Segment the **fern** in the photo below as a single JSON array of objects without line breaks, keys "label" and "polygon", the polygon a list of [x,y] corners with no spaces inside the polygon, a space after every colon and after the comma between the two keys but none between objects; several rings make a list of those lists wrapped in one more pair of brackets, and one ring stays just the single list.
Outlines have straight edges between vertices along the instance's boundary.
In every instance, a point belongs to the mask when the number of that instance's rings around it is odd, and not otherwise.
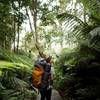
[{"label": "fern", "polygon": [[31,89],[30,91],[30,87],[28,82],[27,80],[29,79],[25,79],[29,77],[31,71],[29,67],[26,65],[17,63],[13,63],[4,61],[0,61],[0,69],[1,73],[0,78],[0,98],[4,100],[14,100],[12,99],[16,100],[20,99],[19,100],[27,99],[26,100],[28,99],[29,100],[34,97],[36,96],[33,94],[35,94]]}]

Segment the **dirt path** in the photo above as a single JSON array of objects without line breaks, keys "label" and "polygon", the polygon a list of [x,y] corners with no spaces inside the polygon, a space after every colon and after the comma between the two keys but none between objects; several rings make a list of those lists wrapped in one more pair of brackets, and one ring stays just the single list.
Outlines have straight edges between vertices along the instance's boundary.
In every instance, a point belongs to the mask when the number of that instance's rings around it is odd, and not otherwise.
[{"label": "dirt path", "polygon": [[[57,91],[53,89],[52,94],[52,98],[51,96],[52,99],[50,100],[62,100],[61,96],[59,95],[58,91]],[[40,100],[40,95],[38,95],[36,100]]]}]

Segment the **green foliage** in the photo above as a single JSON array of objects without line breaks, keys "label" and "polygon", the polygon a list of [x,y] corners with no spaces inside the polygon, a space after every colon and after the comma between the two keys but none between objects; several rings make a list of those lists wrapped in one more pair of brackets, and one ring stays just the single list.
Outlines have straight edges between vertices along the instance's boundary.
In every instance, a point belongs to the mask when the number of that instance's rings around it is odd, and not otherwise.
[{"label": "green foliage", "polygon": [[0,48],[1,48],[5,49],[3,48],[10,50],[12,45],[12,42],[15,42],[16,34],[16,33],[20,33],[15,31],[18,31],[18,27],[21,27],[22,24],[26,18],[26,16],[24,12],[20,10],[22,9],[22,8],[29,5],[29,1],[23,0],[18,1],[20,0],[4,0],[6,1],[1,0],[0,3]]},{"label": "green foliage", "polygon": [[[60,69],[62,69],[61,71],[59,70],[58,72],[63,74],[59,74],[61,78],[59,82],[58,80],[58,89],[61,95],[69,100],[73,99],[76,100],[87,100],[96,99],[100,99],[99,92],[100,92],[100,88],[99,84],[100,80],[99,75],[100,77],[100,64],[99,60],[100,54],[99,56],[100,51],[99,47],[100,41],[99,33],[100,33],[99,29],[100,23],[97,22],[100,20],[98,17],[98,21],[96,15],[93,12],[94,12],[97,10],[98,10],[96,7],[98,7],[98,5],[99,4],[87,1],[86,5],[90,4],[88,3],[92,3],[91,6],[92,6],[95,4],[95,7],[96,10],[88,13],[92,13],[92,17],[90,15],[89,18],[89,22],[91,18],[92,20],[93,21],[86,23],[81,21],[78,17],[71,14],[65,13],[62,14],[57,17],[62,19],[65,23],[65,28],[69,28],[69,32],[68,34],[72,40],[75,36],[78,42],[78,50],[76,49],[74,53],[70,49],[69,53],[68,53],[67,49],[65,53],[62,53],[62,55],[59,59],[58,65],[60,65]],[[89,10],[93,9],[90,6]],[[70,77],[70,80],[67,78]],[[70,66],[73,65],[73,67]],[[98,12],[97,14],[99,14]],[[88,6],[87,7],[88,9]]]},{"label": "green foliage", "polygon": [[81,0],[81,1],[84,5],[86,9],[88,9],[91,14],[92,15],[100,21],[100,9],[99,11],[100,7],[100,1],[98,0],[90,0],[92,1],[86,0]]},{"label": "green foliage", "polygon": [[34,91],[32,91],[30,87],[29,78],[31,74],[32,69],[31,71],[33,64],[32,66],[32,61],[29,59],[27,55],[19,55],[6,51],[2,51],[1,49],[0,55],[1,53],[0,58],[0,99],[5,100],[23,100],[21,99],[28,100],[26,99],[31,100],[33,97],[33,99],[35,98],[35,94]]},{"label": "green foliage", "polygon": [[0,60],[4,60],[9,61],[15,63],[21,63],[26,65],[30,67],[31,69],[33,67],[32,58],[31,60],[28,56],[28,54],[16,54],[12,52],[4,50],[0,50]]},{"label": "green foliage", "polygon": [[29,67],[23,64],[13,63],[2,61],[0,61],[0,69],[1,73],[0,78],[0,85],[1,83],[0,88],[0,98],[4,99],[3,100],[7,99],[12,100],[12,98],[16,98],[13,100],[18,100],[18,98],[21,100],[25,98],[25,99],[29,99],[33,97],[34,95],[34,93],[30,90],[29,86],[30,87],[28,82],[28,78],[30,74],[30,70],[31,71]]},{"label": "green foliage", "polygon": [[68,80],[72,77],[69,75],[65,75],[67,74],[65,73],[70,74],[74,73],[70,70],[74,69],[76,62],[77,64],[77,60],[78,50],[76,49],[70,49],[66,48],[68,49],[63,49],[61,53],[61,55],[59,55],[59,57],[57,61],[56,60],[56,65],[55,70],[56,74],[55,78],[56,76],[55,81],[56,81],[55,84],[57,85],[54,85],[58,88],[63,88],[63,86],[65,82],[65,80],[66,82],[68,78]]},{"label": "green foliage", "polygon": [[[97,99],[95,98],[100,98],[99,94],[100,90],[99,84],[100,80],[99,75],[100,77],[99,71],[100,73],[100,64],[98,59],[99,55],[96,55],[96,52],[92,52],[90,48],[82,45],[82,47],[83,48],[77,49],[72,50],[72,51],[67,49],[62,52],[62,56],[61,54],[57,63],[58,64],[56,68],[56,72],[55,85],[62,97],[66,99],[67,98],[68,100],[72,99],[79,100],[91,100],[91,98]],[[73,53],[74,50],[77,51]],[[71,63],[70,61],[71,59]]]},{"label": "green foliage", "polygon": [[[0,3],[0,47],[4,47],[4,43],[3,45],[4,42],[6,45],[7,41],[9,43],[10,40],[12,36],[12,29],[11,31],[12,25],[10,11],[10,7],[7,5],[3,5],[5,4]],[[9,48],[9,44],[8,44],[8,48]],[[7,39],[8,37],[8,40]]]}]

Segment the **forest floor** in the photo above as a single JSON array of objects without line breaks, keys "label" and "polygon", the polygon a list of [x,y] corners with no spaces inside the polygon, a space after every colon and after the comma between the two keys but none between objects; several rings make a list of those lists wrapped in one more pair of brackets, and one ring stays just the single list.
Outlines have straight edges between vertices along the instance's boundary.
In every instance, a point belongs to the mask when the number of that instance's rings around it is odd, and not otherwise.
[{"label": "forest floor", "polygon": [[[52,94],[51,100],[62,100],[62,99],[57,90],[53,89]],[[36,100],[40,100],[40,95],[38,95]]]}]

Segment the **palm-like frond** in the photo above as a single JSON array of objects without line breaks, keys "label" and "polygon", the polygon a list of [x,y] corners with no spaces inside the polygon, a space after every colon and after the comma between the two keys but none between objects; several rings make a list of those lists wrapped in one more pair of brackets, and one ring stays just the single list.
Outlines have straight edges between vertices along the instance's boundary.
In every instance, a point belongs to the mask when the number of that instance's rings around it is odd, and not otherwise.
[{"label": "palm-like frond", "polygon": [[69,21],[73,21],[77,22],[81,24],[84,24],[84,22],[80,19],[74,15],[70,14],[69,15],[66,11],[66,13],[59,14],[57,17],[57,18],[62,20],[62,21],[66,20]]},{"label": "palm-like frond", "polygon": [[79,41],[79,39],[84,39],[89,38],[89,32],[93,30],[95,28],[99,26],[100,26],[100,9],[99,11],[100,7],[100,1],[98,0],[90,0],[92,1],[86,0],[76,0],[79,1],[82,3],[83,3],[83,5],[85,8],[86,11],[88,8],[89,14],[89,19],[91,19],[93,20],[89,23],[93,23],[90,25],[88,23],[84,22],[76,16],[68,13],[66,12],[67,13],[63,13],[57,16],[58,19],[64,23],[63,25],[64,27],[64,31],[68,30],[67,31],[66,34],[67,32],[68,36],[72,37],[76,37]]},{"label": "palm-like frond", "polygon": [[[94,31],[95,37],[97,35],[95,31],[97,30],[97,27],[100,25],[95,25],[97,26],[93,25],[91,26],[86,23],[85,23],[82,21],[80,21],[82,20],[77,17],[73,15],[65,13],[58,15],[57,19],[58,18],[61,20],[59,21],[63,21],[61,22],[65,24],[63,24],[64,30],[64,32],[65,30],[69,38],[75,38],[76,36],[77,41],[81,42],[79,41],[82,40],[80,41],[84,40],[82,41],[87,40],[91,41],[89,40],[91,40],[90,36],[91,38],[90,33],[92,32],[93,33]],[[95,28],[96,30],[94,30]],[[92,38],[93,40],[93,37]]]},{"label": "palm-like frond", "polygon": [[58,20],[63,22],[61,23],[65,23],[63,25],[65,33],[66,34],[68,38],[72,38],[74,41],[74,39],[78,41],[81,40],[86,39],[87,36],[88,38],[88,31],[91,31],[88,29],[90,29],[88,24],[83,22],[83,21],[76,16],[71,14],[65,13],[59,15],[56,17],[60,19]]}]

